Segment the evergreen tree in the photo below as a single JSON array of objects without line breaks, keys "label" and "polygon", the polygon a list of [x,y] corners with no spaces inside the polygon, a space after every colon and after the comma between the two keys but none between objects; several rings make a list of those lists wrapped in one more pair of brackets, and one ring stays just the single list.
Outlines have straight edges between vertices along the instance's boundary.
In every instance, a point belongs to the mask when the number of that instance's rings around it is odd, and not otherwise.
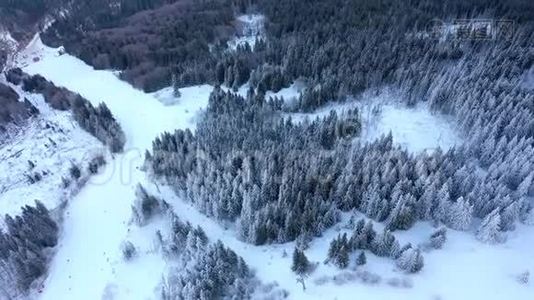
[{"label": "evergreen tree", "polygon": [[397,265],[400,269],[409,273],[417,273],[423,268],[424,264],[424,260],[421,254],[419,249],[410,248],[405,249],[397,260]]},{"label": "evergreen tree", "polygon": [[477,239],[483,242],[492,244],[499,243],[504,241],[504,236],[500,229],[501,219],[500,213],[498,207],[485,217],[476,232]]},{"label": "evergreen tree", "polygon": [[361,251],[356,260],[356,265],[359,266],[366,264],[367,261],[366,256],[364,251]]},{"label": "evergreen tree", "polygon": [[373,243],[371,248],[372,252],[378,256],[392,256],[397,249],[396,245],[397,243],[395,237],[391,233],[391,232],[385,229],[382,233],[377,236]]},{"label": "evergreen tree", "polygon": [[346,244],[342,246],[339,251],[335,258],[335,262],[334,260],[335,265],[342,269],[348,267],[349,263],[349,249],[347,244]]},{"label": "evergreen tree", "polygon": [[454,203],[449,205],[448,209],[446,213],[448,217],[446,217],[447,221],[446,224],[450,227],[457,230],[469,230],[472,220],[473,206],[469,204],[467,199],[461,197]]},{"label": "evergreen tree", "polygon": [[416,219],[416,215],[414,209],[415,198],[411,195],[405,195],[399,197],[395,206],[391,212],[388,219],[387,224],[387,228],[390,230],[394,230],[398,229],[407,230],[412,226]]},{"label": "evergreen tree", "polygon": [[329,248],[327,262],[330,261],[340,268],[346,268],[349,263],[349,255],[352,249],[346,234],[341,235],[337,235],[339,236],[332,241]]},{"label": "evergreen tree", "polygon": [[14,219],[7,214],[5,218],[6,232],[0,232],[0,277],[5,287],[15,290],[15,295],[19,295],[26,294],[34,280],[44,275],[47,269],[47,265],[50,259],[49,254],[50,248],[57,246],[59,229],[58,226],[51,216],[47,208],[41,202],[37,201],[35,207],[27,206],[22,207],[22,213]]},{"label": "evergreen tree", "polygon": [[297,274],[297,275],[302,276],[306,274],[310,271],[310,264],[308,260],[303,251],[302,251],[297,248],[294,249],[291,270]]},{"label": "evergreen tree", "polygon": [[171,81],[173,92],[173,97],[178,98],[182,97],[181,96],[180,88],[180,84],[178,80],[177,79],[176,74],[173,74],[172,77]]},{"label": "evergreen tree", "polygon": [[446,236],[446,229],[444,228],[440,228],[430,235],[430,246],[435,249],[441,249],[446,241],[447,237]]}]

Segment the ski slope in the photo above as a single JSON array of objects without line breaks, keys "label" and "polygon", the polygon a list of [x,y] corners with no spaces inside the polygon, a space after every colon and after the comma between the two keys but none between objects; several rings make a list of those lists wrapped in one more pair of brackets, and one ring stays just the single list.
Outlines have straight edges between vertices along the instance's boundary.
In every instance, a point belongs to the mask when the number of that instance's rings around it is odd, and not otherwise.
[{"label": "ski slope", "polygon": [[[102,101],[106,103],[117,119],[125,132],[127,139],[124,153],[115,156],[107,165],[102,173],[92,178],[83,189],[70,203],[66,210],[64,224],[57,253],[51,264],[49,275],[38,294],[39,298],[55,300],[68,299],[101,299],[104,295],[118,299],[148,299],[154,296],[153,290],[160,281],[164,265],[162,258],[151,251],[151,240],[155,233],[140,234],[130,227],[131,205],[135,198],[135,184],[146,181],[145,174],[140,169],[143,162],[145,150],[149,149],[154,138],[163,132],[180,128],[193,127],[195,112],[206,106],[211,87],[207,85],[182,89],[182,100],[177,106],[165,106],[152,96],[135,89],[108,71],[97,71],[70,55],[58,55],[58,50],[45,47],[37,37],[24,53],[19,54],[19,63],[28,74],[40,74],[56,84],[77,92],[96,105]],[[147,254],[141,256],[131,266],[122,262],[120,247],[120,242],[131,237],[140,247],[139,251]],[[151,231],[151,227],[137,230]]]},{"label": "ski slope", "polygon": [[[368,264],[362,268],[381,277],[377,282],[370,284],[350,275],[351,270],[343,271],[322,263],[326,257],[329,241],[339,233],[347,231],[343,226],[347,215],[339,226],[327,230],[323,236],[314,240],[306,253],[310,260],[319,263],[317,269],[306,281],[307,290],[303,290],[290,269],[291,259],[294,243],[278,245],[254,246],[239,241],[233,229],[224,227],[203,215],[179,198],[167,187],[158,187],[149,181],[141,168],[144,150],[149,149],[153,139],[162,132],[182,128],[194,128],[195,114],[206,106],[211,87],[207,85],[183,89],[181,98],[172,105],[164,105],[152,94],[146,94],[121,81],[110,71],[96,71],[70,55],[58,55],[57,50],[44,47],[37,37],[19,62],[29,74],[39,73],[56,84],[78,92],[94,104],[105,101],[127,134],[126,152],[116,156],[98,176],[94,177],[70,203],[65,213],[65,219],[58,249],[42,288],[35,296],[39,299],[61,300],[126,299],[131,300],[157,299],[155,289],[165,269],[165,262],[153,246],[154,232],[163,225],[157,221],[143,228],[129,224],[136,183],[141,183],[151,192],[169,202],[179,217],[203,228],[211,240],[219,239],[245,259],[264,283],[277,282],[280,287],[289,291],[289,299],[355,299],[378,300],[387,299],[426,300],[430,299],[455,300],[498,300],[502,299],[531,300],[534,293],[534,283],[521,284],[515,279],[518,274],[527,270],[534,272],[534,231],[532,227],[518,226],[505,244],[493,246],[484,245],[475,240],[472,234],[449,230],[448,240],[443,249],[425,253],[425,266],[420,274],[406,275],[397,271],[392,261],[376,257],[368,253]],[[434,229],[429,224],[419,223],[411,231],[395,233],[401,242],[423,243]],[[138,247],[139,256],[128,264],[121,259],[120,243],[128,238]],[[39,61],[33,62],[33,56],[39,57]],[[400,286],[394,282],[404,282]]]}]

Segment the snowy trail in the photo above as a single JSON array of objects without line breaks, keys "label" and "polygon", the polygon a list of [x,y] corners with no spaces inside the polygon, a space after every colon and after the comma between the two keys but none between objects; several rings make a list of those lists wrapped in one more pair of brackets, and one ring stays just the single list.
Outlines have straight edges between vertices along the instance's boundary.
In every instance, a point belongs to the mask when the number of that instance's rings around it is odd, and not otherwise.
[{"label": "snowy trail", "polygon": [[[398,272],[391,261],[369,255],[367,269],[382,276],[384,280],[381,284],[371,285],[356,281],[339,285],[332,283],[322,285],[314,284],[314,280],[323,276],[339,274],[339,270],[322,264],[331,239],[339,233],[335,228],[326,231],[322,237],[315,239],[306,253],[310,260],[321,263],[307,283],[307,288],[304,292],[289,268],[294,244],[255,246],[240,242],[232,229],[226,230],[219,224],[203,215],[179,198],[167,187],[156,188],[139,168],[142,162],[145,149],[150,148],[152,140],[162,132],[182,128],[194,128],[194,113],[207,105],[210,86],[193,87],[182,90],[182,101],[175,105],[165,106],[158,101],[153,94],[146,94],[121,81],[108,71],[96,71],[79,60],[68,55],[56,56],[57,50],[44,47],[37,38],[27,50],[24,71],[33,74],[39,73],[56,84],[78,92],[96,105],[102,101],[106,103],[125,131],[127,138],[126,153],[108,159],[108,164],[103,172],[92,179],[70,203],[67,209],[58,251],[51,265],[49,275],[38,298],[47,300],[140,299],[155,299],[154,288],[161,279],[165,264],[160,255],[151,251],[151,241],[156,227],[151,225],[138,229],[128,225],[136,183],[141,183],[170,202],[179,217],[203,228],[211,240],[219,239],[243,258],[256,272],[260,280],[266,283],[277,281],[281,287],[290,291],[289,299],[404,299],[408,300],[447,299],[464,299],[462,291],[469,291],[469,300],[486,299],[497,300],[506,295],[518,300],[532,299],[534,284],[520,285],[513,277],[525,270],[534,270],[534,255],[531,248],[534,243],[533,227],[520,226],[505,245],[489,246],[480,244],[469,234],[451,231],[444,250],[425,253],[425,267],[419,275],[407,276]],[[419,224],[409,232],[398,232],[398,238],[404,242],[422,243],[434,229],[426,224]],[[133,238],[143,253],[134,263],[123,263],[119,245],[126,238]],[[392,277],[407,278],[414,283],[412,288],[393,287],[383,282]],[[39,62],[31,62],[32,54],[40,57]],[[285,250],[287,257],[282,257]]]},{"label": "snowy trail", "polygon": [[135,197],[135,185],[146,181],[145,175],[139,168],[143,161],[145,149],[149,149],[154,138],[163,132],[193,126],[195,112],[206,106],[211,87],[207,85],[182,89],[184,102],[179,105],[169,107],[162,104],[153,96],[133,88],[108,71],[98,71],[69,55],[58,56],[56,50],[44,47],[38,38],[26,50],[27,56],[39,54],[40,60],[35,63],[28,63],[23,70],[30,74],[40,74],[56,84],[77,92],[95,105],[105,102],[121,125],[127,137],[125,152],[108,159],[107,165],[102,173],[92,178],[77,196],[70,203],[65,213],[64,229],[60,238],[60,245],[52,264],[40,298],[53,300],[68,299],[99,299],[103,297],[103,291],[122,299],[145,299],[153,297],[153,288],[161,278],[164,263],[154,255],[143,256],[136,266],[147,264],[148,268],[139,267],[134,270],[121,265],[120,243],[128,236],[128,222],[131,215],[131,204]]}]

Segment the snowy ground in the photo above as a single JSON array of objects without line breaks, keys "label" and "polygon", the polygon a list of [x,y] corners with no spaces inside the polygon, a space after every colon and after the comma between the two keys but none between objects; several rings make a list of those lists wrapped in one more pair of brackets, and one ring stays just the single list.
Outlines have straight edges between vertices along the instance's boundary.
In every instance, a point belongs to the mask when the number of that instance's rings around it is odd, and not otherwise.
[{"label": "snowy ground", "polygon": [[[201,85],[197,86],[193,86],[180,89],[181,96],[177,98],[173,96],[173,88],[169,87],[165,88],[151,94],[150,95],[159,101],[166,106],[172,106],[176,105],[181,108],[177,109],[187,116],[194,117],[194,113],[195,105],[202,105],[202,103],[194,103],[197,101],[207,101],[203,104],[206,104],[212,89],[209,85]],[[188,110],[193,108],[193,111]]]},{"label": "snowy ground", "polygon": [[[442,250],[425,253],[425,266],[419,275],[404,275],[396,270],[392,261],[368,255],[368,264],[364,269],[382,276],[380,282],[370,285],[355,279],[341,284],[338,275],[336,282],[324,279],[340,273],[336,268],[321,264],[326,256],[328,244],[343,226],[330,229],[320,238],[315,239],[306,253],[309,259],[320,263],[317,269],[307,281],[307,288],[304,292],[289,267],[294,244],[252,246],[239,241],[232,229],[225,229],[181,200],[167,187],[156,187],[139,168],[144,150],[150,147],[153,138],[163,131],[178,128],[194,127],[194,114],[207,104],[208,87],[185,89],[176,105],[165,106],[153,95],[144,93],[117,79],[112,72],[95,70],[69,55],[57,56],[54,50],[42,47],[37,39],[29,51],[41,57],[39,62],[32,63],[31,55],[26,55],[29,61],[24,69],[31,74],[40,73],[56,84],[80,93],[94,104],[104,100],[123,127],[128,139],[125,153],[118,156],[71,201],[66,211],[64,227],[57,254],[52,262],[50,273],[38,298],[56,300],[69,299],[157,299],[154,290],[165,268],[165,262],[153,249],[152,239],[156,228],[163,225],[156,222],[140,229],[128,223],[136,184],[140,182],[150,191],[170,202],[179,217],[203,228],[211,240],[220,239],[246,260],[264,283],[276,281],[290,293],[289,299],[401,299],[412,300],[435,299],[498,300],[502,299],[529,300],[534,294],[534,282],[522,285],[515,280],[516,275],[526,270],[534,271],[534,228],[519,226],[505,244],[494,246],[483,245],[474,239],[471,234],[449,231],[449,239]],[[421,222],[408,232],[395,233],[401,242],[423,243],[434,229]],[[119,246],[126,238],[139,247],[140,256],[131,263],[122,262]],[[391,113],[382,108],[383,119],[378,124],[401,124],[414,121],[411,114],[389,121],[398,114],[403,114],[403,110],[393,107]],[[405,282],[404,287],[394,287],[394,278]],[[431,118],[423,118],[423,126],[432,126]]]},{"label": "snowy ground", "polygon": [[530,69],[524,73],[522,83],[521,81],[521,86],[527,89],[529,89],[534,90],[534,68],[532,68]]},{"label": "snowy ground", "polygon": [[271,91],[267,91],[266,94],[266,98],[272,97],[276,97],[283,98],[285,102],[289,104],[294,102],[297,101],[301,93],[305,87],[306,87],[304,83],[299,81],[294,81],[289,87],[281,89],[281,90],[275,93]]},{"label": "snowy ground", "polygon": [[[369,141],[374,140],[383,135],[387,135],[391,131],[394,142],[413,152],[417,152],[436,149],[437,147],[446,150],[456,145],[460,145],[462,141],[455,129],[444,117],[431,113],[427,107],[423,104],[415,108],[408,108],[403,106],[391,104],[386,104],[381,107],[380,112],[376,115],[372,115],[372,111],[364,119],[364,125],[363,138]],[[361,114],[366,114],[367,110],[363,109]]]},{"label": "snowy ground", "polygon": [[[54,208],[67,199],[77,189],[74,185],[64,189],[61,177],[70,178],[69,170],[72,165],[78,165],[83,171],[91,159],[100,154],[105,155],[106,149],[98,140],[78,126],[69,112],[64,112],[51,109],[41,95],[27,93],[22,91],[19,87],[12,86],[22,97],[28,99],[41,113],[32,118],[22,127],[14,127],[10,133],[4,144],[0,144],[0,213],[4,214],[17,215],[20,211],[21,206],[28,204],[33,206],[35,200],[39,200],[48,207]],[[41,180],[31,183],[29,176],[34,178],[38,176]]]},{"label": "snowy ground", "polygon": [[[309,260],[318,263],[317,268],[306,281],[306,291],[296,280],[296,276],[290,271],[291,259],[294,243],[289,243],[278,245],[254,246],[239,241],[233,229],[225,229],[174,195],[171,188],[147,186],[151,192],[169,201],[181,219],[202,227],[211,239],[220,239],[231,248],[256,270],[258,277],[265,283],[276,282],[290,293],[289,299],[343,299],[352,300],[357,294],[359,299],[378,300],[400,299],[413,300],[426,300],[430,299],[453,300],[463,299],[470,300],[501,300],[506,298],[528,300],[534,292],[534,282],[524,285],[517,282],[516,278],[521,272],[534,269],[534,254],[530,249],[534,243],[534,228],[521,225],[509,237],[508,241],[501,245],[485,245],[477,241],[472,234],[448,230],[448,240],[443,249],[424,252],[425,266],[419,275],[407,275],[396,269],[394,261],[387,258],[378,258],[366,250],[368,263],[355,271],[354,257],[351,258],[351,266],[346,270],[342,271],[330,265],[324,265],[330,241],[339,234],[352,232],[345,228],[349,218],[346,214],[341,223],[314,240],[305,252]],[[435,229],[427,223],[419,223],[409,231],[394,232],[401,245],[409,242],[415,245],[423,245]],[[380,277],[379,282],[372,284],[364,283],[355,274],[362,271],[367,271]],[[375,223],[374,229],[380,233],[383,226],[379,223]]]},{"label": "snowy ground", "polygon": [[463,143],[460,135],[454,126],[452,120],[448,120],[445,116],[433,113],[428,108],[423,102],[414,108],[407,107],[394,100],[395,96],[391,92],[387,91],[377,96],[368,94],[364,94],[359,101],[351,101],[341,104],[334,104],[320,109],[311,114],[305,113],[299,113],[291,114],[292,118],[297,121],[307,118],[311,118],[327,116],[333,110],[340,112],[355,108],[359,109],[362,122],[362,140],[371,142],[391,132],[395,143],[412,152],[431,151],[439,147],[444,150]]},{"label": "snowy ground", "polygon": [[[106,103],[126,133],[127,141],[124,154],[117,155],[109,162],[102,173],[92,178],[81,192],[71,201],[65,213],[65,219],[57,253],[50,267],[50,273],[38,295],[40,299],[100,299],[103,295],[116,297],[111,299],[149,299],[154,297],[154,288],[161,279],[164,265],[162,258],[151,251],[154,234],[150,227],[139,229],[128,224],[131,213],[131,205],[134,199],[135,186],[138,182],[145,183],[145,175],[140,169],[144,156],[144,151],[150,148],[153,139],[164,131],[171,131],[178,128],[193,127],[195,114],[201,108],[206,106],[211,87],[207,86],[183,89],[180,104],[173,106],[164,106],[154,97],[133,88],[108,71],[96,71],[79,60],[68,55],[57,56],[57,50],[44,47],[39,39],[35,39],[26,52],[19,55],[20,63],[28,74],[41,74],[59,86],[63,86],[82,95],[95,105],[102,101]],[[121,242],[126,239],[132,240],[143,254],[132,264],[123,264],[119,247]]]},{"label": "snowy ground", "polygon": [[248,43],[253,50],[257,38],[261,38],[264,33],[264,24],[265,16],[258,14],[249,14],[245,15],[241,15],[236,19],[239,33],[227,43],[229,48],[235,50],[239,46],[243,46]]}]

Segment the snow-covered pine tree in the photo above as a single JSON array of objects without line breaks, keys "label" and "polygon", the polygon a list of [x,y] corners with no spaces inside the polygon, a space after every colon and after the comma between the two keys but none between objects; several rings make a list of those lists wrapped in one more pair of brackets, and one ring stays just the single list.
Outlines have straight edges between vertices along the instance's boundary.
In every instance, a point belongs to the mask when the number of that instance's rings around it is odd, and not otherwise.
[{"label": "snow-covered pine tree", "polygon": [[520,218],[520,213],[521,205],[519,200],[512,200],[508,197],[507,198],[511,200],[507,200],[509,204],[505,206],[504,207],[501,212],[501,230],[504,231],[514,230],[515,228],[515,222],[519,220]]},{"label": "snow-covered pine tree", "polygon": [[446,224],[451,228],[458,230],[462,230],[464,231],[469,229],[472,221],[473,207],[464,197],[460,197],[455,202],[450,204],[448,209],[446,211]]},{"label": "snow-covered pine tree", "polygon": [[48,249],[56,246],[58,241],[58,226],[51,216],[47,208],[41,202],[37,201],[35,207],[27,206],[22,207],[22,211],[20,215],[14,218],[8,215],[5,216],[5,222],[6,228],[5,232],[0,231],[0,274],[1,284],[6,284],[5,287],[11,289],[9,292],[11,298],[18,298],[18,296],[26,293],[34,280],[40,277],[46,272],[49,259]]},{"label": "snow-covered pine tree", "polygon": [[398,250],[398,243],[393,234],[389,230],[385,229],[382,233],[378,235],[372,244],[371,251],[378,256],[385,257],[392,257],[394,252]]},{"label": "snow-covered pine tree", "polygon": [[405,249],[397,260],[397,265],[400,269],[409,273],[417,273],[423,268],[424,264],[424,260],[422,255],[419,249],[410,248]]},{"label": "snow-covered pine tree", "polygon": [[335,265],[342,269],[347,268],[349,264],[349,247],[347,243],[345,243],[340,249],[338,253],[335,258],[335,262],[334,260]]},{"label": "snow-covered pine tree", "polygon": [[437,201],[438,205],[437,207],[432,214],[433,216],[433,220],[436,222],[442,222],[447,224],[447,212],[450,206],[450,189],[449,184],[447,181],[439,190],[437,196]]},{"label": "snow-covered pine tree", "polygon": [[349,255],[352,249],[346,234],[342,234],[344,235],[339,235],[333,239],[330,245],[326,262],[331,262],[340,268],[346,268],[349,263]]},{"label": "snow-covered pine tree", "polygon": [[497,208],[494,210],[483,219],[481,224],[476,232],[477,239],[483,242],[492,244],[504,242],[505,238],[502,231],[501,233],[501,221],[500,210],[501,209]]},{"label": "snow-covered pine tree", "polygon": [[181,96],[181,93],[179,89],[180,89],[180,84],[177,78],[176,74],[172,74],[171,83],[172,88],[173,92],[173,97],[178,98],[182,97]]},{"label": "snow-covered pine tree", "polygon": [[414,209],[415,203],[415,198],[410,194],[406,194],[398,197],[397,201],[395,205],[388,218],[386,227],[390,230],[394,231],[398,229],[405,230],[409,229],[413,225],[416,220],[416,214]]},{"label": "snow-covered pine tree", "polygon": [[123,259],[127,261],[129,261],[133,259],[136,255],[136,249],[132,242],[128,241],[124,241],[121,245],[121,250],[123,255]]},{"label": "snow-covered pine tree", "polygon": [[430,239],[429,237],[430,242],[430,246],[435,249],[441,249],[446,241],[447,238],[446,233],[446,228],[442,227],[431,234]]},{"label": "snow-covered pine tree", "polygon": [[163,208],[161,204],[161,200],[149,194],[139,183],[136,188],[136,198],[132,207],[132,219],[137,225],[142,226],[146,225],[149,220],[154,216],[161,212]]},{"label": "snow-covered pine tree", "polygon": [[366,264],[367,260],[366,256],[364,251],[361,251],[357,257],[356,260],[356,265],[359,266]]},{"label": "snow-covered pine tree", "polygon": [[297,248],[295,248],[293,253],[293,257],[292,261],[291,270],[300,276],[303,276],[309,272],[310,270],[311,265],[303,251]]}]

